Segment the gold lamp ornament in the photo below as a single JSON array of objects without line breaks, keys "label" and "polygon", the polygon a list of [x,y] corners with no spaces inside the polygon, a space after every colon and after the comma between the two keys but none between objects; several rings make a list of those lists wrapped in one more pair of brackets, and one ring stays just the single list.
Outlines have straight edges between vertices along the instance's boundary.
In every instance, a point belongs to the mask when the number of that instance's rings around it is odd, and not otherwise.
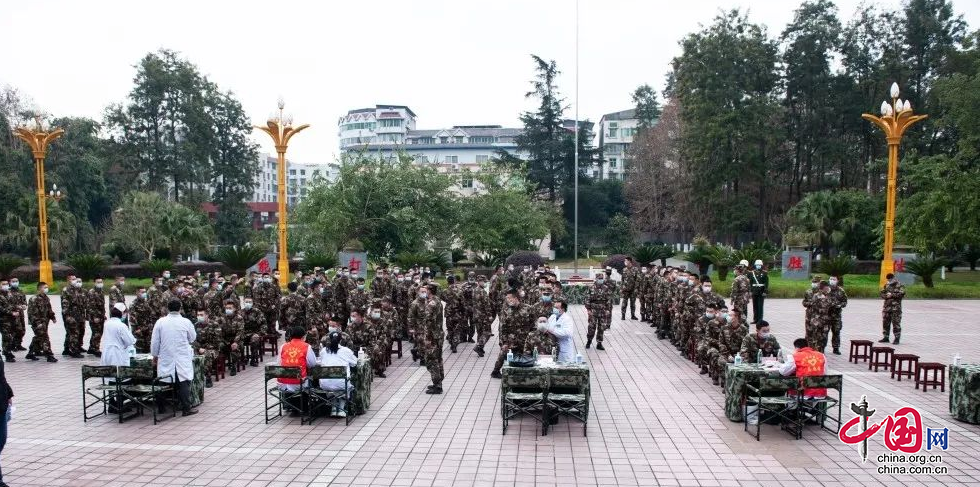
[{"label": "gold lamp ornament", "polygon": [[286,152],[289,141],[295,134],[309,127],[309,123],[294,127],[291,115],[284,114],[284,102],[281,97],[278,101],[278,113],[274,112],[268,118],[266,126],[255,126],[268,134],[273,140],[278,156],[277,178],[278,182],[277,194],[278,202],[278,255],[277,268],[281,274],[279,282],[281,287],[285,287],[289,280],[289,272],[287,246],[287,220],[286,197]]},{"label": "gold lamp ornament", "polygon": [[894,261],[892,256],[894,241],[894,227],[898,158],[898,151],[901,140],[906,130],[912,125],[927,118],[927,115],[914,115],[909,100],[900,100],[900,88],[897,83],[893,83],[890,90],[891,102],[883,101],[880,108],[881,116],[877,116],[870,114],[862,114],[862,118],[870,121],[879,127],[885,134],[888,146],[888,166],[886,196],[886,207],[883,256],[880,273],[879,285],[884,286],[886,282],[886,275],[894,272]]}]

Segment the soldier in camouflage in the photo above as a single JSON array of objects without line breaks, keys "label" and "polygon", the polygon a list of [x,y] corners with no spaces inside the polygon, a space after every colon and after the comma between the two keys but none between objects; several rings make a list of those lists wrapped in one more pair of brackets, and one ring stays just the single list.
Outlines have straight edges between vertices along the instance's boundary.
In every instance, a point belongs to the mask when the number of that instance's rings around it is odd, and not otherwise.
[{"label": "soldier in camouflage", "polygon": [[588,317],[587,342],[585,348],[590,348],[594,338],[596,340],[596,350],[604,350],[603,341],[603,336],[608,317],[612,311],[612,295],[610,291],[610,287],[606,285],[606,275],[602,274],[598,274],[585,300],[585,306]]},{"label": "soldier in camouflage", "polygon": [[732,308],[738,311],[743,316],[747,316],[748,308],[748,304],[751,299],[751,284],[746,272],[747,261],[743,260],[735,269],[735,276],[732,282],[730,296]]},{"label": "soldier in camouflage", "polygon": [[88,291],[85,298],[86,308],[86,317],[89,323],[91,332],[88,350],[88,353],[101,358],[101,353],[100,349],[105,319],[106,319],[105,296],[103,292],[104,282],[102,278],[96,278],[94,284],[93,288]]},{"label": "soldier in camouflage", "polygon": [[136,297],[129,307],[129,314],[128,323],[136,340],[135,348],[138,353],[149,353],[153,327],[158,318],[156,310],[149,301],[147,288],[139,287],[137,290]]},{"label": "soldier in camouflage", "polygon": [[281,302],[279,319],[280,329],[287,330],[297,327],[307,330],[305,313],[306,303],[306,298],[303,298],[298,292],[298,286],[296,282],[291,282],[286,286],[290,293],[283,297]]},{"label": "soldier in camouflage", "polygon": [[464,293],[463,286],[457,282],[455,276],[451,274],[447,276],[447,288],[442,291],[440,298],[444,304],[444,308],[446,335],[449,341],[451,353],[457,353],[457,348],[462,339],[466,304],[464,300]]},{"label": "soldier in camouflage", "polygon": [[371,297],[373,298],[380,299],[387,296],[390,297],[392,294],[393,283],[389,275],[387,267],[381,267],[374,278],[371,283]]},{"label": "soldier in camouflage", "polygon": [[10,285],[8,280],[4,279],[0,279],[0,334],[2,334],[2,346],[4,356],[7,362],[16,362],[13,352],[14,324],[16,320],[20,320],[21,309],[14,304],[14,300],[10,290]]},{"label": "soldier in camouflage", "polygon": [[408,316],[409,308],[413,300],[411,293],[412,281],[410,277],[406,277],[404,273],[398,272],[393,290],[393,305],[397,311],[398,317],[395,332],[397,337],[402,340],[408,340]]},{"label": "soldier in camouflage", "polygon": [[535,321],[530,308],[525,304],[520,302],[519,293],[514,289],[510,289],[505,296],[505,305],[500,312],[499,319],[500,350],[491,375],[492,378],[501,378],[500,370],[509,351],[513,351],[514,355],[519,355],[523,353],[523,348],[528,335],[534,328]]},{"label": "soldier in camouflage", "polygon": [[267,330],[264,313],[255,308],[253,298],[246,296],[243,301],[242,312],[243,331],[245,339],[249,342],[250,356],[248,357],[250,366],[254,367],[258,367],[259,358],[263,336]]},{"label": "soldier in camouflage", "polygon": [[498,265],[493,276],[490,279],[488,292],[491,303],[491,307],[493,314],[493,318],[491,318],[491,323],[503,307],[505,294],[507,289],[507,277],[502,266]]},{"label": "soldier in camouflage", "polygon": [[637,289],[639,277],[632,257],[625,257],[621,286],[621,319],[625,321],[627,307],[629,307],[631,319],[636,321],[635,310]]},{"label": "soldier in camouflage", "polygon": [[37,286],[38,293],[31,299],[27,309],[28,319],[34,335],[26,358],[30,360],[38,360],[38,356],[45,356],[48,362],[58,362],[53,354],[48,333],[48,325],[56,320],[48,294],[48,285],[40,281]]},{"label": "soldier in camouflage", "polygon": [[109,302],[110,307],[117,303],[125,304],[125,277],[117,274],[114,285],[110,287],[108,294]]},{"label": "soldier in camouflage", "polygon": [[830,287],[827,281],[821,281],[811,299],[810,309],[812,309],[805,333],[808,340],[812,338],[813,342],[809,347],[823,353],[827,345],[831,323],[830,318],[833,303],[830,297]]},{"label": "soldier in camouflage", "polygon": [[224,303],[222,315],[219,320],[219,325],[221,330],[222,342],[222,347],[221,351],[227,359],[229,370],[229,374],[234,377],[237,373],[238,365],[243,359],[243,350],[245,335],[244,318],[238,309],[238,302],[230,299]]},{"label": "soldier in camouflage", "polygon": [[351,310],[349,301],[350,293],[356,284],[350,279],[350,273],[347,267],[343,267],[340,272],[335,277],[333,285],[334,299],[336,304],[335,311],[340,317],[342,325],[345,326],[348,322]]},{"label": "soldier in camouflage", "polygon": [[25,322],[28,306],[26,294],[20,289],[19,280],[16,276],[10,279],[10,294],[12,304],[20,309],[19,315],[19,319],[15,319],[13,324],[12,345],[12,351],[26,351],[23,345],[23,341],[26,331]]},{"label": "soldier in camouflage", "polygon": [[327,320],[331,313],[327,308],[325,303],[322,297],[325,293],[325,283],[318,282],[314,282],[309,293],[304,300],[305,329],[307,330],[307,335],[306,340],[313,348],[314,352],[318,354],[320,349],[320,337],[325,337],[327,334]]},{"label": "soldier in camouflage", "polygon": [[396,341],[401,341],[401,335],[399,330],[401,318],[398,311],[395,307],[392,298],[388,297],[381,298],[381,318],[384,326],[385,334],[385,350],[384,357],[386,363],[390,364],[391,360],[392,344]]},{"label": "soldier in camouflage", "polygon": [[880,296],[883,300],[883,329],[882,327],[883,338],[879,341],[883,343],[888,343],[890,331],[894,333],[894,339],[893,344],[899,344],[901,335],[902,305],[902,301],[905,295],[905,290],[903,284],[898,280],[894,274],[890,273],[886,275],[887,283],[880,292]]},{"label": "soldier in camouflage", "polygon": [[209,282],[208,289],[203,298],[204,309],[209,317],[215,319],[223,315],[223,305],[221,284],[217,280],[212,278]]},{"label": "soldier in camouflage", "polygon": [[493,303],[488,292],[490,285],[486,280],[485,276],[478,276],[478,286],[474,290],[472,295],[473,319],[476,323],[477,341],[473,349],[479,357],[483,357],[485,353],[485,346],[491,335],[491,328],[492,322],[496,314]]},{"label": "soldier in camouflage", "polygon": [[718,385],[724,380],[724,373],[726,364],[734,362],[734,356],[740,353],[742,343],[744,339],[748,334],[748,329],[744,323],[744,314],[740,311],[736,309],[730,309],[726,321],[720,330],[718,354],[715,366],[715,375],[713,379],[713,384]]},{"label": "soldier in camouflage", "polygon": [[223,349],[222,330],[220,324],[217,319],[210,319],[205,311],[200,310],[196,312],[196,326],[197,338],[193,345],[194,350],[203,357],[203,365],[206,376],[205,383],[205,387],[212,388],[212,371],[219,352]]},{"label": "soldier in camouflage", "polygon": [[709,358],[713,353],[717,353],[718,346],[717,341],[718,330],[720,326],[719,318],[721,317],[721,311],[712,303],[707,303],[703,314],[699,316],[694,327],[693,334],[695,338],[695,362],[700,368],[701,375],[709,374]]},{"label": "soldier in camouflage", "polygon": [[743,338],[739,353],[741,354],[743,362],[748,363],[757,363],[761,352],[761,357],[777,357],[780,350],[780,346],[777,339],[771,334],[769,324],[764,319],[756,323],[756,332],[750,333]]},{"label": "soldier in camouflage", "polygon": [[81,348],[86,312],[86,306],[85,291],[81,290],[82,282],[73,275],[69,275],[66,281],[66,287],[62,292],[61,296],[62,316],[66,335],[62,355],[82,359]]},{"label": "soldier in camouflage", "polygon": [[377,298],[373,298],[365,318],[366,341],[365,350],[371,360],[371,364],[375,377],[386,378],[385,372],[387,363],[387,359],[390,354],[391,347],[385,323],[382,316],[381,305],[381,300]]},{"label": "soldier in camouflage", "polygon": [[425,357],[425,363],[433,384],[426,389],[426,394],[442,394],[443,390],[442,385],[444,374],[442,354],[444,336],[443,325],[443,305],[437,296],[437,287],[433,284],[429,284],[425,293],[420,292],[420,296],[424,295],[426,299],[422,316],[422,328]]},{"label": "soldier in camouflage", "polygon": [[[546,319],[551,316],[555,301],[551,293],[550,287],[543,290],[539,303],[531,307],[532,315],[536,323],[542,317]],[[557,342],[550,333],[540,332],[535,328],[530,332],[529,336],[534,335],[536,345],[540,343],[539,353],[545,353],[550,354],[550,351],[557,346]],[[524,350],[530,350],[528,347]]]},{"label": "soldier in camouflage", "polygon": [[268,328],[267,333],[272,334],[278,334],[276,327],[279,317],[282,298],[281,291],[278,286],[274,284],[272,278],[269,273],[263,273],[259,282],[254,285],[253,290],[253,299],[255,307],[261,311],[265,317],[265,321]]},{"label": "soldier in camouflage", "polygon": [[347,303],[347,309],[351,311],[357,309],[363,312],[367,307],[370,301],[370,297],[365,288],[365,279],[359,276],[355,281],[354,288],[348,292]]},{"label": "soldier in camouflage", "polygon": [[831,342],[834,355],[841,355],[840,348],[840,337],[842,329],[842,309],[847,306],[848,299],[847,295],[842,286],[838,285],[838,279],[832,276],[828,280],[830,287],[830,292],[828,296],[831,300],[831,304],[829,318],[831,337]]},{"label": "soldier in camouflage", "polygon": [[821,277],[816,275],[812,277],[810,288],[805,291],[804,296],[802,300],[802,304],[805,310],[804,327],[805,325],[805,337],[809,346],[815,350],[820,350],[817,346],[819,342],[812,333],[811,321],[814,309],[813,304],[813,300],[816,294],[820,292]]}]

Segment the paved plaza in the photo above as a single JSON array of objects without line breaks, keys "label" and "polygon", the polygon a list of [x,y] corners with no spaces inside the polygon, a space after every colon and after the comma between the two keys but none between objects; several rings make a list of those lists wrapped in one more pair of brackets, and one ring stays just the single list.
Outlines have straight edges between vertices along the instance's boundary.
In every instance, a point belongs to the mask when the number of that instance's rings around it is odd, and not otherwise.
[{"label": "paved plaza", "polygon": [[[113,416],[83,423],[81,413],[80,363],[96,363],[96,359],[64,359],[56,364],[19,360],[5,368],[17,407],[2,460],[4,478],[11,486],[102,485],[134,486],[389,485],[524,485],[594,486],[599,485],[859,485],[980,484],[980,427],[954,421],[948,413],[948,393],[915,391],[914,382],[890,380],[888,372],[869,372],[866,365],[849,364],[845,356],[828,355],[828,373],[844,373],[845,419],[853,416],[847,405],[866,393],[877,423],[902,406],[916,406],[926,427],[949,427],[949,449],[941,456],[947,475],[878,475],[878,456],[886,452],[880,433],[870,440],[867,464],[861,462],[857,447],[843,444],[835,435],[810,426],[798,442],[773,426],[763,428],[761,443],[725,418],[722,391],[665,341],[657,340],[646,323],[616,320],[606,336],[606,351],[589,350],[584,354],[592,369],[592,406],[587,436],[583,436],[581,424],[563,420],[543,437],[531,417],[513,421],[505,436],[501,434],[499,382],[489,377],[494,357],[479,358],[472,351],[445,355],[445,394],[432,396],[423,393],[429,379],[426,370],[413,364],[409,355],[394,361],[385,379],[374,379],[372,409],[348,426],[329,417],[301,427],[298,418],[286,418],[264,425],[262,371],[253,367],[208,389],[198,416],[168,419],[155,426],[149,416],[118,424]],[[980,363],[980,301],[922,301],[906,300],[901,352],[919,354],[922,360],[949,363],[956,352],[967,362]],[[880,300],[852,300],[844,313],[844,349],[851,338],[880,339]],[[803,334],[803,311],[798,300],[769,300],[765,314],[783,348]],[[571,309],[577,326],[576,344],[582,352],[586,328],[584,308]],[[53,349],[60,353],[64,331],[60,322],[52,328]]]}]

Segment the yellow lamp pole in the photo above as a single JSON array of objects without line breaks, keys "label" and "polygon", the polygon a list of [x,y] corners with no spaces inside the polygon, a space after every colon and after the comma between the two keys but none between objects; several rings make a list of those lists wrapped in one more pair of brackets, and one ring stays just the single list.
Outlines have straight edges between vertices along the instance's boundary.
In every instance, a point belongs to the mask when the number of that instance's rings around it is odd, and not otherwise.
[{"label": "yellow lamp pole", "polygon": [[898,159],[898,150],[903,135],[907,128],[915,123],[927,118],[927,115],[913,115],[911,104],[908,100],[902,101],[899,97],[900,93],[898,83],[892,83],[890,93],[892,100],[890,105],[886,100],[881,103],[881,117],[870,114],[862,114],[862,118],[870,121],[883,130],[888,144],[888,168],[886,194],[886,207],[884,237],[883,260],[881,265],[879,285],[884,286],[886,282],[886,275],[894,272],[894,261],[892,256],[894,240],[894,226],[896,195]]},{"label": "yellow lamp pole", "polygon": [[282,275],[279,282],[281,287],[285,288],[288,282],[289,269],[287,247],[287,220],[286,197],[286,154],[288,143],[292,136],[308,127],[308,123],[293,128],[291,116],[284,116],[284,103],[281,98],[278,102],[278,112],[270,116],[266,126],[255,127],[267,133],[272,137],[278,156],[278,169],[277,173],[278,185],[277,191],[278,203],[278,257],[277,268]]},{"label": "yellow lamp pole", "polygon": [[48,284],[53,287],[53,277],[52,266],[48,254],[48,235],[46,202],[49,198],[59,200],[63,197],[60,192],[55,189],[49,194],[45,193],[44,165],[48,144],[63,135],[64,131],[59,128],[47,131],[42,127],[41,118],[37,117],[35,128],[19,127],[14,129],[15,135],[26,142],[30,146],[35,161],[37,194],[38,201],[39,241],[40,252],[39,273],[39,280]]}]

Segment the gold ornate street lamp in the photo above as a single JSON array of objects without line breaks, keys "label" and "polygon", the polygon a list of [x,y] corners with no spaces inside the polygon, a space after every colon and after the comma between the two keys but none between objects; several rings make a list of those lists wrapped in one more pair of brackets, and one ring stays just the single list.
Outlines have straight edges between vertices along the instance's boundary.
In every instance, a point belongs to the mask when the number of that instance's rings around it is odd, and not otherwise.
[{"label": "gold ornate street lamp", "polygon": [[55,186],[50,193],[45,193],[44,164],[48,145],[54,140],[63,135],[64,131],[60,127],[49,130],[42,126],[42,121],[41,117],[35,117],[35,127],[19,127],[14,129],[15,135],[26,142],[30,146],[35,163],[36,189],[38,200],[39,242],[40,251],[39,274],[39,280],[48,284],[53,287],[53,277],[52,266],[48,254],[48,236],[46,199],[60,200],[64,197]]},{"label": "gold ornate street lamp", "polygon": [[913,124],[927,118],[927,115],[913,115],[911,104],[908,100],[899,99],[900,91],[897,83],[892,83],[890,91],[892,102],[883,101],[881,105],[881,117],[862,113],[862,118],[870,121],[882,129],[885,134],[888,146],[888,167],[886,197],[886,207],[883,256],[880,273],[879,285],[884,286],[886,282],[885,275],[894,272],[894,261],[892,256],[894,240],[894,227],[897,175],[898,157],[898,150],[904,132]]},{"label": "gold ornate street lamp", "polygon": [[277,190],[278,204],[278,257],[277,268],[281,274],[280,284],[284,289],[288,282],[289,268],[288,264],[287,241],[286,177],[286,153],[289,140],[297,133],[307,128],[309,124],[301,125],[297,127],[292,127],[292,117],[284,114],[284,103],[281,97],[278,101],[278,113],[274,113],[268,118],[266,126],[255,126],[272,137],[278,156],[278,186]]}]

